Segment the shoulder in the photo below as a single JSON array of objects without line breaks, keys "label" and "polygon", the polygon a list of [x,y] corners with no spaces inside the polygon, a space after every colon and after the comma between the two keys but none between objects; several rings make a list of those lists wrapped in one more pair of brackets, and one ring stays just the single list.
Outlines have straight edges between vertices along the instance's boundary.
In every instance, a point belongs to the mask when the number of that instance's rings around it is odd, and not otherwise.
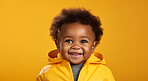
[{"label": "shoulder", "polygon": [[55,65],[47,65],[45,66],[41,69],[41,70],[39,74],[40,75],[43,73],[45,73],[53,68]]},{"label": "shoulder", "polygon": [[98,74],[105,75],[103,76],[108,76],[112,75],[112,73],[109,67],[104,64],[91,64],[93,65],[89,67],[96,69],[95,70],[95,73]]},{"label": "shoulder", "polygon": [[43,67],[38,75],[36,79],[36,81],[44,81],[45,76],[44,78],[44,76],[47,72],[53,68],[53,65],[47,65]]},{"label": "shoulder", "polygon": [[51,67],[51,65],[47,65],[43,67],[40,72],[39,75],[48,71]]},{"label": "shoulder", "polygon": [[100,68],[105,75],[106,75],[106,79],[109,81],[115,81],[111,70],[110,69],[110,68],[105,65],[102,65],[101,63]]},{"label": "shoulder", "polygon": [[100,68],[104,73],[109,75],[113,73],[111,71],[110,68],[103,64],[100,64],[99,66]]}]

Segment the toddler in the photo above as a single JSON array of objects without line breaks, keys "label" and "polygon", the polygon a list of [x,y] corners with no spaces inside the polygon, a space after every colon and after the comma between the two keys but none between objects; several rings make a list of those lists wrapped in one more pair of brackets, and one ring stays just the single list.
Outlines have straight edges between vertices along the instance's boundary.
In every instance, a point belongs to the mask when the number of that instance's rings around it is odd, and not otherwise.
[{"label": "toddler", "polygon": [[100,43],[101,37],[103,34],[103,29],[99,26],[101,26],[101,22],[98,16],[93,15],[90,11],[85,9],[86,8],[71,8],[67,9],[63,9],[60,14],[55,17],[52,22],[50,30],[50,34],[55,42],[56,46],[57,46],[57,50],[52,50],[48,55],[48,65],[43,68],[40,73],[36,80],[37,81],[115,81],[112,74],[110,70],[105,64],[103,57],[100,53],[94,52],[96,46]]}]

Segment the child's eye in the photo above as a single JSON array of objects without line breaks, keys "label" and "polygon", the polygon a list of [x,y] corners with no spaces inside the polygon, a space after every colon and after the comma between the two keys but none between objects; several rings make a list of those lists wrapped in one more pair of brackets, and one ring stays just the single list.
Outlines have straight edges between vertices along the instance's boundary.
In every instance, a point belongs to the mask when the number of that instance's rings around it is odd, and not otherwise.
[{"label": "child's eye", "polygon": [[67,40],[64,42],[72,43],[72,40]]},{"label": "child's eye", "polygon": [[82,40],[79,42],[84,43],[89,43],[85,40]]}]

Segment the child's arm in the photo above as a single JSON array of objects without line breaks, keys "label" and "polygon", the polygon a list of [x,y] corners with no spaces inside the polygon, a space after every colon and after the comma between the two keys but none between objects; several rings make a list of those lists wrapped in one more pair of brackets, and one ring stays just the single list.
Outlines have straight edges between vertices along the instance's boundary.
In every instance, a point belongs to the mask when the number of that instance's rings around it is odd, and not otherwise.
[{"label": "child's arm", "polygon": [[42,76],[40,74],[36,79],[36,81],[43,81]]},{"label": "child's arm", "polygon": [[43,67],[36,79],[36,81],[46,81],[44,77],[44,73],[50,69],[47,69],[51,66],[50,65],[46,65],[48,66]]},{"label": "child's arm", "polygon": [[40,73],[36,79],[36,81],[44,81],[43,78],[43,68]]},{"label": "child's arm", "polygon": [[115,81],[115,80],[111,71],[110,69],[109,71],[109,77],[108,75],[107,81]]}]

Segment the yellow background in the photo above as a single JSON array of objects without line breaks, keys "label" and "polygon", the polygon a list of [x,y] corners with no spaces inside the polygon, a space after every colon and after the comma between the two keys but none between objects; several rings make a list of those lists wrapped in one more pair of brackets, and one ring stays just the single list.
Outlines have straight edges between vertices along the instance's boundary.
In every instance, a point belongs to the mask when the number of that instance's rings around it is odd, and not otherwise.
[{"label": "yellow background", "polygon": [[104,29],[104,34],[100,45],[95,50],[103,54],[107,62],[107,64],[112,71],[116,80],[117,81],[148,81],[148,50],[148,1],[146,0],[0,0],[0,81],[34,81],[43,66],[47,65],[47,54],[50,50],[55,49],[55,46],[49,35],[49,28],[52,21],[52,18],[58,14],[62,8],[77,7],[84,7],[91,10],[93,14],[100,16],[103,25],[102,26]]}]

